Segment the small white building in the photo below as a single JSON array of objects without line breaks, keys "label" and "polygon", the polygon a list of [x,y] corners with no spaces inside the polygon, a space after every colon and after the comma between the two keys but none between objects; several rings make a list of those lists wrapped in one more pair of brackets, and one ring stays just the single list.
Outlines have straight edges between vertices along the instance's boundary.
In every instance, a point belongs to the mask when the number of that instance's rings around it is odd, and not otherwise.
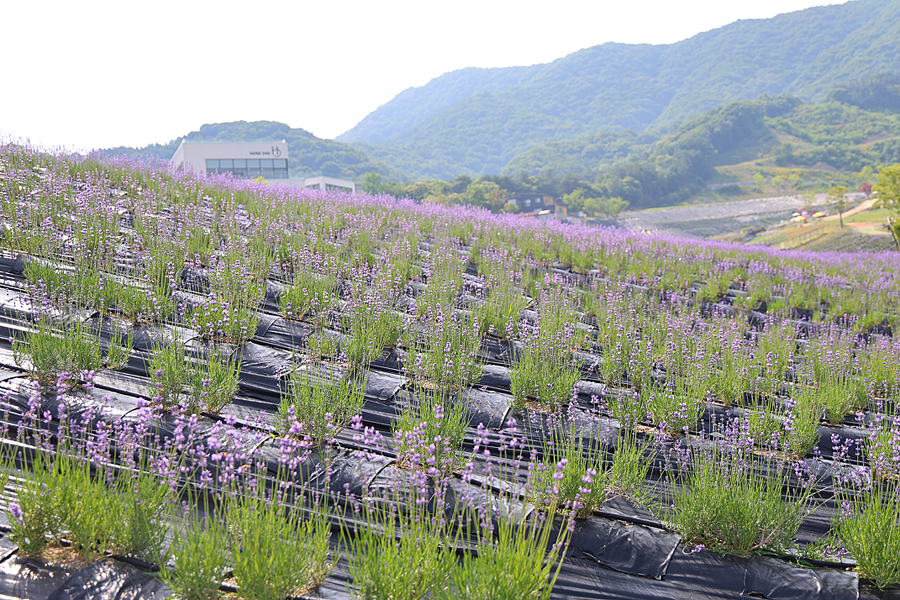
[{"label": "small white building", "polygon": [[288,179],[288,144],[283,140],[279,142],[194,142],[182,141],[171,160],[174,171],[181,170],[206,175],[216,173],[231,173],[238,178],[253,179],[259,177],[266,179]]},{"label": "small white building", "polygon": [[304,181],[304,186],[309,189],[333,190],[355,193],[355,182],[324,176],[308,177]]}]

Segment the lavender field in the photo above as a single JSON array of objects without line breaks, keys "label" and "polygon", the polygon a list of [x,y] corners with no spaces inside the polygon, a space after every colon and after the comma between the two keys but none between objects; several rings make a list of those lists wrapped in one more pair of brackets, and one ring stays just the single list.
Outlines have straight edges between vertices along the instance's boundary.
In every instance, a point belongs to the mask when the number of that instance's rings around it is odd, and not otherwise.
[{"label": "lavender field", "polygon": [[301,190],[227,178],[172,175],[166,165],[57,154],[11,143],[0,148],[0,385],[5,515],[0,591],[10,597],[111,598],[128,590],[139,598],[378,598],[734,598],[853,598],[900,597],[900,420],[895,419],[900,390],[900,255],[799,253],[571,225],[377,196]]}]

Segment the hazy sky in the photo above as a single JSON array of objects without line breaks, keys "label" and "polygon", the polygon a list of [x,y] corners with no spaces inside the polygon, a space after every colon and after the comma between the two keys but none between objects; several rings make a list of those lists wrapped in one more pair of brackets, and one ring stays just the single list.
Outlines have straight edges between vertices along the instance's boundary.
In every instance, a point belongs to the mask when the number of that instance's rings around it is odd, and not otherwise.
[{"label": "hazy sky", "polygon": [[548,62],[587,47],[607,42],[668,44],[741,19],[764,18],[817,5],[838,4],[840,0],[571,0],[502,2],[459,0],[444,3],[387,0],[343,1],[202,2],[159,0],[150,2],[39,1],[4,2],[0,48],[4,59],[0,79],[0,138],[27,138],[44,147],[63,146],[70,150],[164,143],[208,123],[238,120],[274,120],[307,130],[320,137],[333,139],[409,86],[420,86],[445,72],[467,67],[498,67]]}]

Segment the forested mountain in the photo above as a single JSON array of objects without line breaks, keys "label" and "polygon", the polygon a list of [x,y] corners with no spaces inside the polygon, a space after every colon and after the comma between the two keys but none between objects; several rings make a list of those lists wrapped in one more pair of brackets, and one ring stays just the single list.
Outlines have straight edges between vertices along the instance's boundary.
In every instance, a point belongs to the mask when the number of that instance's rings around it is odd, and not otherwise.
[{"label": "forested mountain", "polygon": [[700,191],[708,180],[716,175],[715,167],[723,163],[726,157],[741,149],[774,139],[768,127],[769,120],[789,113],[801,104],[797,98],[789,96],[763,96],[754,101],[736,101],[710,111],[685,123],[674,132],[660,139],[646,156],[633,156],[610,167],[601,166],[594,170],[595,189],[607,197],[621,197],[637,208],[674,204]]},{"label": "forested mountain", "polygon": [[143,148],[118,147],[103,151],[110,155],[157,156],[166,160],[171,158],[181,141],[214,141],[285,140],[289,147],[289,173],[291,177],[301,177],[314,173],[352,180],[359,180],[366,172],[375,171],[394,179],[406,179],[402,173],[370,157],[363,152],[344,143],[321,139],[302,129],[294,128],[282,123],[267,121],[248,122],[239,121],[230,123],[204,124],[200,129],[164,144],[152,144]]},{"label": "forested mountain", "polygon": [[[875,167],[900,162],[900,111],[872,110],[833,100],[816,104],[803,104],[797,96],[761,96],[757,99],[732,102],[696,116],[665,136],[649,130],[638,134],[632,130],[606,132],[538,146],[514,158],[500,175],[482,175],[474,179],[464,174],[448,181],[428,180],[405,185],[379,181],[375,190],[447,203],[478,203],[478,186],[490,182],[496,186],[494,202],[479,202],[495,210],[503,206],[501,198],[519,193],[541,193],[561,197],[581,188],[584,198],[620,198],[634,209],[673,205],[702,195],[705,201],[714,201],[717,197],[761,193],[797,193],[840,184],[854,187],[873,176]],[[835,88],[841,94],[853,89],[853,98],[885,97],[882,84],[891,77],[882,75]]]},{"label": "forested mountain", "polygon": [[[756,99],[731,102],[694,117],[664,136],[660,130],[603,131],[569,140],[540,145],[513,158],[501,173],[482,176],[475,180],[460,172],[445,181],[423,181],[377,189],[418,198],[454,193],[464,198],[469,184],[490,181],[508,193],[540,193],[561,196],[581,187],[600,197],[622,197],[634,208],[671,205],[693,197],[715,178],[722,182],[722,171],[739,163],[751,164],[745,179],[757,173],[769,180],[778,168],[793,170],[780,176],[801,177],[801,171],[818,170],[850,173],[900,161],[900,110],[892,110],[893,76],[882,74],[836,86],[826,97],[847,99],[806,105],[794,96],[761,96]],[[362,152],[379,146],[345,144],[316,138],[307,132],[277,122],[241,122],[206,125],[184,137],[196,141],[259,139],[285,139],[289,142],[291,173],[296,177],[317,171],[362,182],[364,173],[377,172],[383,181],[405,182],[409,179]],[[140,149],[116,148],[106,153],[170,158],[180,141],[180,137],[164,145],[154,144]],[[413,159],[410,149],[391,149],[392,156]],[[869,111],[849,102],[887,106]],[[435,157],[426,157],[419,164],[430,167]]]},{"label": "forested mountain", "polygon": [[900,77],[890,73],[880,73],[854,83],[840,85],[829,92],[827,99],[852,105],[869,110],[879,111],[900,112]]},{"label": "forested mountain", "polygon": [[540,145],[518,155],[510,161],[502,171],[502,175],[516,176],[523,173],[535,176],[548,173],[585,175],[606,167],[610,167],[623,160],[650,153],[655,143],[660,139],[661,135],[656,130],[648,130],[638,133],[631,129],[616,131],[601,131],[597,133],[568,140]]},{"label": "forested mountain", "polygon": [[768,19],[740,21],[671,45],[631,45],[610,43],[585,49],[547,64],[503,69],[466,69],[442,75],[420,88],[407,89],[336,140],[355,143],[369,155],[415,178],[433,177],[449,179],[459,174],[498,173],[521,153],[550,142],[595,135],[600,131],[671,129],[672,125],[733,100],[752,99],[762,94],[793,94],[807,101],[820,102],[836,84],[895,69],[900,55],[900,0],[859,0],[840,5],[813,8]]}]

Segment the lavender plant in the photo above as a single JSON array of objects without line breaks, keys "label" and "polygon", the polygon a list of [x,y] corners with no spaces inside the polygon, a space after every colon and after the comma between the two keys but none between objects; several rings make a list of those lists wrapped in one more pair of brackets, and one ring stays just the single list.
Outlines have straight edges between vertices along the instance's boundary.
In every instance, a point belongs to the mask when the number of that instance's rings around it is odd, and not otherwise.
[{"label": "lavender plant", "polygon": [[303,518],[297,508],[280,506],[276,498],[266,498],[264,481],[257,484],[255,489],[237,499],[229,513],[229,526],[233,537],[231,561],[240,596],[248,600],[279,600],[306,592],[317,587],[334,565],[328,558],[330,527],[327,512],[318,507],[309,518]]},{"label": "lavender plant", "polygon": [[783,433],[782,428],[782,416],[777,403],[773,399],[753,397],[749,405],[741,411],[740,426],[744,431],[749,443],[753,444],[760,448],[772,450],[778,450]]},{"label": "lavender plant", "polygon": [[855,499],[845,496],[842,500],[842,511],[832,524],[833,531],[856,561],[861,576],[869,579],[881,590],[900,583],[900,504],[898,500],[896,482],[877,482]]},{"label": "lavender plant", "polygon": [[289,376],[289,393],[282,396],[277,415],[277,421],[280,431],[285,434],[289,433],[308,438],[314,446],[332,440],[362,408],[364,402],[365,386],[364,376],[356,373],[347,373],[338,368],[332,368],[322,365],[311,364],[298,367],[292,370]]},{"label": "lavender plant", "polygon": [[577,500],[579,505],[572,513],[578,518],[587,518],[606,501],[608,484],[604,462],[605,448],[573,431],[566,431],[564,427],[554,427],[546,436],[541,460],[537,465],[530,481],[533,496],[539,507],[550,507],[555,511],[557,506],[569,507]]},{"label": "lavender plant", "polygon": [[205,352],[203,356],[194,364],[188,375],[189,379],[189,390],[187,406],[189,412],[195,412],[205,411],[217,415],[231,400],[237,392],[240,367],[240,361],[235,359],[233,355],[224,355],[224,351],[214,347]]},{"label": "lavender plant", "polygon": [[104,478],[93,478],[90,463],[76,460],[69,456],[62,456],[54,463],[55,485],[54,493],[60,496],[60,518],[63,524],[63,531],[70,540],[81,557],[88,562],[102,555],[108,550],[116,548],[117,542],[126,536],[122,528],[125,523],[124,514],[124,505],[117,501],[117,497],[107,486]]},{"label": "lavender plant", "polygon": [[818,440],[818,426],[823,414],[824,407],[821,403],[815,392],[809,389],[804,389],[798,396],[787,401],[784,421],[782,439],[783,449],[788,455],[798,458],[806,456],[813,448]]},{"label": "lavender plant", "polygon": [[353,295],[345,307],[342,317],[344,328],[350,332],[350,337],[343,349],[343,353],[354,367],[359,368],[366,366],[379,357],[386,347],[395,345],[400,336],[403,317],[394,310],[397,294],[390,282],[382,280],[370,288],[361,282],[357,282]]},{"label": "lavender plant", "polygon": [[619,437],[617,443],[613,461],[606,474],[607,482],[607,497],[625,496],[643,505],[648,505],[650,499],[647,491],[644,487],[644,482],[648,477],[655,454],[653,450],[649,451],[634,435],[627,434]]},{"label": "lavender plant", "polygon": [[82,372],[99,371],[103,366],[99,337],[91,333],[89,327],[76,318],[72,324],[61,328],[54,327],[52,319],[48,316],[41,316],[35,325],[35,329],[27,333],[24,340],[14,339],[12,343],[14,359],[20,366],[27,359],[30,363],[32,376],[43,385],[55,384],[60,374],[67,373],[71,379],[77,379]]},{"label": "lavender plant", "polygon": [[873,478],[882,477],[893,477],[900,472],[900,419],[897,419],[896,411],[892,414],[884,415],[884,401],[878,401],[875,407],[878,411],[869,429],[869,435],[865,445],[865,451],[869,465],[872,471]]},{"label": "lavender plant", "polygon": [[240,342],[250,339],[255,334],[259,319],[256,311],[265,294],[265,285],[262,278],[269,273],[272,257],[266,252],[232,242],[224,247],[222,257],[214,261],[210,269],[210,295],[208,300],[193,308],[191,316],[192,325],[206,339]]},{"label": "lavender plant", "polygon": [[648,395],[639,391],[626,389],[621,390],[612,397],[607,400],[607,408],[610,415],[619,422],[621,433],[633,431],[635,427],[647,419],[649,408],[647,403]]},{"label": "lavender plant", "polygon": [[56,493],[58,476],[47,459],[41,452],[32,459],[30,471],[18,491],[16,501],[9,504],[9,511],[11,528],[10,536],[25,556],[36,557],[41,555],[50,540],[57,538],[62,529],[61,518],[62,503],[60,495]]},{"label": "lavender plant", "polygon": [[149,391],[153,399],[158,402],[163,409],[169,410],[181,404],[180,398],[188,381],[189,368],[184,343],[175,337],[167,342],[153,341],[150,358],[147,365],[147,369],[149,376]]},{"label": "lavender plant", "polygon": [[425,385],[433,385],[444,390],[457,390],[467,387],[481,375],[482,366],[477,354],[481,342],[478,321],[470,315],[455,312],[448,306],[437,305],[431,308],[424,326],[424,331],[420,339],[407,341],[406,363],[406,371],[412,378],[421,382]]},{"label": "lavender plant", "polygon": [[900,363],[900,353],[896,344],[883,340],[868,344],[862,350],[863,355],[860,366],[860,375],[868,384],[873,396],[884,398],[896,398],[900,393],[900,374],[895,366]]},{"label": "lavender plant", "polygon": [[117,330],[111,337],[107,350],[107,355],[104,362],[108,368],[115,370],[119,370],[123,369],[133,354],[133,332],[129,332],[127,336]]},{"label": "lavender plant", "polygon": [[454,306],[462,283],[463,262],[456,253],[453,244],[446,242],[435,244],[431,254],[429,267],[425,271],[428,281],[428,285],[425,290],[416,296],[416,308],[417,316],[421,318],[435,311],[440,307]]},{"label": "lavender plant", "polygon": [[448,475],[460,466],[460,450],[468,422],[466,405],[445,391],[436,389],[420,388],[411,396],[410,405],[394,423],[394,434],[401,462],[413,469],[420,469],[432,475]]},{"label": "lavender plant", "polygon": [[[787,486],[793,467],[775,462],[759,465],[749,464],[743,453],[714,446],[695,448],[691,455],[689,472],[678,477],[679,485],[674,488],[671,507],[662,509],[663,516],[689,543],[724,553],[748,554],[759,549],[782,551],[792,547],[794,538],[809,508],[812,486],[806,485],[798,489]],[[786,488],[790,490],[784,499],[782,491]],[[760,466],[770,472],[755,470]]]},{"label": "lavender plant", "polygon": [[354,587],[351,591],[355,597],[365,600],[398,599],[415,599],[444,596],[454,561],[453,553],[444,538],[442,523],[428,514],[426,502],[415,502],[410,505],[410,514],[399,515],[397,502],[390,502],[385,506],[368,502],[363,507],[365,526],[354,532],[346,532],[350,552],[348,556],[348,570]]},{"label": "lavender plant", "polygon": [[575,348],[581,346],[580,335],[577,331],[573,301],[566,291],[548,286],[542,293],[538,308],[537,323],[528,327],[523,326],[524,350],[518,361],[510,370],[511,390],[514,397],[514,409],[521,410],[528,398],[532,398],[545,408],[557,409],[569,401],[580,375],[575,366],[571,353]]},{"label": "lavender plant", "polygon": [[104,310],[120,314],[134,323],[145,321],[154,322],[163,320],[171,311],[171,299],[166,299],[161,303],[153,290],[129,283],[120,282],[113,279],[108,279],[103,282],[103,296],[101,302]]},{"label": "lavender plant", "polygon": [[313,360],[322,360],[330,362],[334,362],[338,360],[339,356],[339,345],[329,334],[321,330],[312,334],[306,338],[305,343],[308,356]]},{"label": "lavender plant", "polygon": [[572,395],[579,378],[579,373],[573,368],[567,366],[568,361],[558,356],[554,362],[543,361],[538,352],[527,352],[510,371],[511,388],[514,399],[513,408],[520,411],[525,407],[527,399],[533,399],[539,406],[553,410],[558,410]]},{"label": "lavender plant", "polygon": [[503,516],[495,528],[480,518],[475,541],[476,554],[466,553],[451,572],[452,588],[438,597],[478,600],[501,599],[506,600],[549,599],[560,572],[570,533],[568,527],[554,528],[557,504],[552,504],[545,513],[541,513],[524,523],[514,515]]},{"label": "lavender plant", "polygon": [[278,295],[278,304],[280,312],[288,318],[300,320],[310,316],[317,325],[321,325],[325,323],[329,314],[337,305],[337,299],[333,292],[336,286],[336,278],[327,276],[321,276],[305,271],[298,271],[294,273],[293,283]]},{"label": "lavender plant", "polygon": [[117,551],[126,555],[133,555],[154,564],[161,565],[164,561],[167,553],[166,536],[168,532],[167,509],[171,499],[170,484],[146,469],[142,469],[132,474],[121,473],[117,478],[114,493],[120,504],[121,527],[117,541]]},{"label": "lavender plant", "polygon": [[219,597],[219,587],[224,579],[229,559],[229,550],[227,530],[221,511],[214,510],[205,518],[195,517],[189,514],[185,515],[181,526],[175,530],[172,546],[172,562],[162,567],[161,576],[170,588],[185,600],[214,600]]},{"label": "lavender plant", "polygon": [[480,302],[474,309],[482,332],[502,338],[509,338],[519,333],[519,322],[522,311],[529,303],[522,293],[522,277],[520,271],[510,262],[514,259],[504,252],[497,250],[486,255],[485,260],[479,268],[482,274],[483,285]]},{"label": "lavender plant", "polygon": [[639,393],[647,398],[644,401],[653,422],[660,430],[672,436],[684,435],[695,428],[702,412],[705,398],[705,391],[702,378],[697,377],[696,373],[676,379],[673,383],[661,388],[643,387]]},{"label": "lavender plant", "polygon": [[840,424],[848,413],[866,406],[867,401],[866,396],[861,384],[858,380],[849,380],[833,379],[820,384],[813,393],[816,399],[812,402],[823,406],[826,419],[832,424]]},{"label": "lavender plant", "polygon": [[40,304],[45,301],[58,305],[70,305],[94,308],[99,308],[103,297],[101,277],[98,271],[92,269],[82,270],[70,266],[32,260],[26,264],[25,273],[29,295],[36,304]]}]

